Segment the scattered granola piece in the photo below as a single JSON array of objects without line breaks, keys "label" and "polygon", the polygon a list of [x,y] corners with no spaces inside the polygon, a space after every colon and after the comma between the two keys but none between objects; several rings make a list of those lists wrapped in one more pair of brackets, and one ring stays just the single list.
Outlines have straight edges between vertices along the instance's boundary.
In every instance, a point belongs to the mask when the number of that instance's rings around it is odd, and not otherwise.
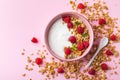
[{"label": "scattered granola piece", "polygon": [[21,75],[24,77],[27,75],[25,73]]}]

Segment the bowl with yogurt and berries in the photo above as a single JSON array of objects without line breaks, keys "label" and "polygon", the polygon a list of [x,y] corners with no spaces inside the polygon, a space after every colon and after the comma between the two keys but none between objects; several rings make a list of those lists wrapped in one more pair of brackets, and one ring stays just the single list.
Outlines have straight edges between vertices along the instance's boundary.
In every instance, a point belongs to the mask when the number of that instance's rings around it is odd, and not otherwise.
[{"label": "bowl with yogurt and berries", "polygon": [[49,52],[55,57],[61,60],[65,61],[69,61],[78,60],[82,58],[89,53],[90,50],[92,46],[94,37],[92,28],[91,26],[85,17],[77,13],[73,12],[66,12],[59,14],[52,19],[47,26],[46,30],[45,31],[45,40],[46,46]]}]

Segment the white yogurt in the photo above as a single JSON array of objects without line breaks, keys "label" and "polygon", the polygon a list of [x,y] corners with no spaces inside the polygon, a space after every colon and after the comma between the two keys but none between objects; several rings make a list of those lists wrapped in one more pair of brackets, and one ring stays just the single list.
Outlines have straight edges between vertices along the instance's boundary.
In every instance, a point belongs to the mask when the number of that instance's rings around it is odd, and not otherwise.
[{"label": "white yogurt", "polygon": [[68,40],[68,39],[71,34],[68,29],[66,24],[62,24],[62,19],[58,19],[51,27],[49,32],[48,39],[49,45],[52,51],[57,55],[64,58],[64,47],[71,46],[72,45]]}]

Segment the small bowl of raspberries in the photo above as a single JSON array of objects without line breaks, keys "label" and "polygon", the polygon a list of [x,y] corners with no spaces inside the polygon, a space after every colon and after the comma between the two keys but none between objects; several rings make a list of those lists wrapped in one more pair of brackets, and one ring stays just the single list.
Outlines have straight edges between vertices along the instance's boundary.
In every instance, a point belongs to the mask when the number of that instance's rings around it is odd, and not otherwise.
[{"label": "small bowl of raspberries", "polygon": [[92,46],[94,37],[92,28],[90,24],[86,18],[82,15],[75,12],[65,12],[61,13],[54,17],[48,24],[45,31],[45,43],[48,50],[53,56],[61,60],[65,61],[69,61],[78,60],[82,58],[89,53],[90,50]]}]

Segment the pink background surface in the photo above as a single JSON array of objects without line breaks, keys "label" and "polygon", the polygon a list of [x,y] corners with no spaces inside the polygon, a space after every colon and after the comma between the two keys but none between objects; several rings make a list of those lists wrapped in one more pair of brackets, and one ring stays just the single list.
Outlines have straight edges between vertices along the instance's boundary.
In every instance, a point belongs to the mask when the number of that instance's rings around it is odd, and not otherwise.
[{"label": "pink background surface", "polygon": [[[44,31],[48,23],[53,17],[59,13],[68,11],[72,11],[72,10],[69,4],[68,5],[69,0],[0,0],[0,80],[29,80],[27,79],[32,78],[35,80],[43,80],[42,75],[38,74],[35,72],[30,73],[26,78],[24,78],[20,75],[24,72],[25,72],[24,68],[25,62],[26,59],[22,56],[21,55],[22,49],[25,48],[27,53],[31,53],[41,48],[41,44],[45,43],[44,42]],[[107,5],[108,5],[110,10],[110,14],[112,17],[116,17],[119,18],[119,24],[117,25],[120,25],[120,4],[119,6],[120,0],[104,0],[107,1]],[[119,73],[118,75],[110,76],[108,73],[109,78],[114,80],[119,80],[120,70],[119,71],[120,65],[117,70]],[[34,44],[30,41],[33,36],[37,37],[39,39],[39,43],[38,44]],[[54,80],[60,80],[58,79],[65,80],[62,76],[62,75],[58,77]],[[114,66],[115,66],[113,62],[112,62],[108,64]],[[111,58],[114,60],[117,62],[117,59]],[[106,72],[109,73],[113,71],[111,71]],[[117,44],[118,47],[120,44]],[[88,0],[91,1],[93,0]]]}]

